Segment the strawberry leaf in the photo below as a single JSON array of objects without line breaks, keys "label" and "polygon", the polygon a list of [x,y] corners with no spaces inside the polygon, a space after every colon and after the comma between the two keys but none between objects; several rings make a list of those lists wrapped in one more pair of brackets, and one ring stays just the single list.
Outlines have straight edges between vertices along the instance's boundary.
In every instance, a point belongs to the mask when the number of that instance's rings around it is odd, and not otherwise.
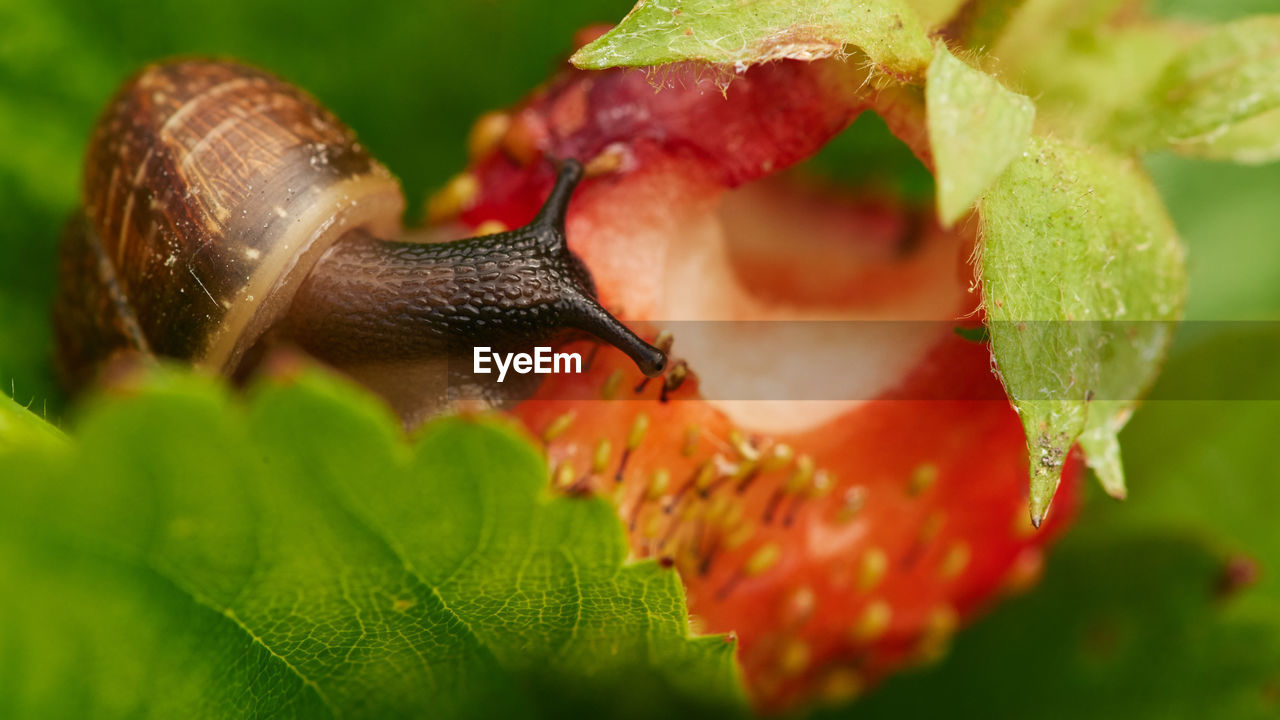
[{"label": "strawberry leaf", "polygon": [[938,215],[944,224],[950,225],[965,215],[973,204],[1001,174],[1010,162],[1023,151],[1030,137],[1036,109],[1029,99],[1006,89],[993,77],[970,67],[956,57],[940,42],[929,68],[925,92],[928,134],[935,167]]},{"label": "strawberry leaf", "polygon": [[1181,311],[1186,282],[1183,251],[1157,192],[1136,164],[1098,150],[1087,152],[1056,140],[1036,138],[1029,152],[1013,163],[981,204],[984,244],[982,261],[983,291],[995,362],[1005,387],[1022,418],[1031,457],[1031,511],[1037,524],[1047,511],[1057,487],[1065,454],[1079,439],[1092,466],[1110,493],[1122,496],[1124,483],[1114,436],[1155,377]]},{"label": "strawberry leaf", "polygon": [[1155,142],[1165,144],[1182,153],[1243,162],[1264,162],[1280,157],[1280,44],[1280,16],[1260,16],[1224,25],[1214,30],[1175,59],[1167,69],[1154,91]]},{"label": "strawberry leaf", "polygon": [[548,707],[659,713],[681,697],[733,709],[740,699],[730,643],[716,637],[690,638],[683,596],[676,573],[648,562],[625,564],[624,532],[608,502],[549,497],[544,459],[514,431],[494,422],[451,420],[430,424],[411,448],[382,407],[342,384],[311,376],[261,390],[247,408],[229,401],[222,389],[187,375],[163,374],[126,398],[97,403],[69,444],[28,444],[0,456],[0,584],[23,591],[0,596],[0,658],[24,658],[21,666],[0,661],[0,717],[232,716],[527,716]]},{"label": "strawberry leaf", "polygon": [[925,70],[932,56],[932,47],[915,13],[905,0],[681,0],[673,4],[641,0],[615,28],[575,53],[571,61],[581,68],[598,69],[619,66],[653,66],[689,60],[739,68],[779,59],[811,60],[843,55],[848,44],[861,50],[875,66],[898,75],[917,75]]}]

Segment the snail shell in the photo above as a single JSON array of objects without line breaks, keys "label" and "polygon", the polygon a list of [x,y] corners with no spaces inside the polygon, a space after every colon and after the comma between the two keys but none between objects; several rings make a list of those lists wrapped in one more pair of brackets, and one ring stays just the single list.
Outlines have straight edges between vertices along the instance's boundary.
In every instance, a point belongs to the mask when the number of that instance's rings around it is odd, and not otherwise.
[{"label": "snail shell", "polygon": [[285,311],[299,282],[332,244],[355,227],[381,237],[398,237],[404,202],[397,180],[355,141],[353,133],[303,92],[264,72],[228,63],[189,61],[148,67],[122,88],[92,133],[85,166],[83,216],[73,221],[61,255],[62,291],[54,309],[60,371],[69,388],[82,387],[110,355],[129,349],[188,360],[217,372],[233,373],[248,348]]}]

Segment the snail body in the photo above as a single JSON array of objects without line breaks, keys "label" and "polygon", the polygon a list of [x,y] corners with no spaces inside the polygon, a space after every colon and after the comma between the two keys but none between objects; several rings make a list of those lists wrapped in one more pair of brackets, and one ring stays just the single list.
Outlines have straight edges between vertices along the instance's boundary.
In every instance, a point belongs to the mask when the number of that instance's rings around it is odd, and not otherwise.
[{"label": "snail body", "polygon": [[467,377],[459,360],[477,344],[517,348],[550,341],[568,331],[587,332],[626,351],[647,374],[660,374],[666,362],[663,353],[640,339],[598,304],[589,272],[567,248],[564,215],[583,170],[574,160],[564,161],[547,204],[530,225],[504,233],[446,243],[423,244],[399,240],[404,201],[397,181],[338,120],[300,90],[264,72],[225,62],[184,61],[148,67],[121,90],[93,131],[87,153],[82,212],[73,220],[61,251],[59,295],[54,310],[58,369],[70,391],[85,387],[114,355],[131,352],[180,359],[228,376],[245,373],[268,339],[283,338],[373,386],[409,421],[431,413],[462,391],[497,406],[515,399]]}]

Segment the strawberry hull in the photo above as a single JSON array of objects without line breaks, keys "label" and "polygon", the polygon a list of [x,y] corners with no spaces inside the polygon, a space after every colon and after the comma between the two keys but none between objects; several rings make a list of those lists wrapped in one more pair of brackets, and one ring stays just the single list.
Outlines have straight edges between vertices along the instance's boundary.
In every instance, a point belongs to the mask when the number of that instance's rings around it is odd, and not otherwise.
[{"label": "strawberry hull", "polygon": [[[1039,571],[1043,546],[1066,525],[1075,508],[1080,462],[1071,455],[1048,523],[1033,531],[1027,509],[1027,454],[1021,425],[992,370],[989,347],[954,334],[954,325],[976,325],[971,233],[938,229],[930,215],[876,196],[858,196],[775,174],[814,153],[863,109],[856,71],[838,62],[780,62],[750,69],[722,90],[687,67],[670,72],[660,92],[640,71],[565,72],[507,116],[472,149],[476,154],[458,209],[463,224],[517,226],[533,216],[555,173],[550,158],[577,157],[593,174],[574,199],[568,223],[569,244],[591,270],[603,304],[649,337],[673,333],[672,356],[687,373],[647,382],[615,349],[575,345],[591,361],[585,374],[553,376],[513,412],[545,444],[553,482],[565,492],[595,492],[614,498],[636,557],[655,557],[678,568],[699,630],[735,634],[749,690],[762,710],[779,710],[819,698],[847,699],[900,666],[936,659],[957,627],[1006,590],[1025,587]],[[764,402],[742,389],[766,387]]]}]

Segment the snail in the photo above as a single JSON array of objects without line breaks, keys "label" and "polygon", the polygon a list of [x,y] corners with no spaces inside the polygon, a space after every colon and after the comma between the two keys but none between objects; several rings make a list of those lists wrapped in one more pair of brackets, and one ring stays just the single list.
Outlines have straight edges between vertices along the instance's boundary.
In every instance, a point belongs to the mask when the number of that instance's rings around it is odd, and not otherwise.
[{"label": "snail", "polygon": [[388,399],[406,422],[414,422],[469,397],[493,406],[509,405],[531,392],[530,382],[498,384],[470,373],[471,350],[477,345],[513,350],[556,340],[566,333],[586,333],[621,349],[650,377],[663,373],[666,353],[643,340],[598,304],[590,272],[566,245],[565,220],[569,200],[584,171],[576,160],[564,159],[545,205],[529,225],[506,232],[438,244],[399,239],[404,202],[398,181],[355,140],[353,133],[305,93],[265,72],[228,62],[191,60],[150,66],[125,84],[94,129],[87,152],[82,211],[72,222],[62,248],[54,313],[58,371],[72,393],[89,383],[111,358],[125,352],[180,359],[228,376],[245,377],[273,343],[286,342],[358,379]]}]

